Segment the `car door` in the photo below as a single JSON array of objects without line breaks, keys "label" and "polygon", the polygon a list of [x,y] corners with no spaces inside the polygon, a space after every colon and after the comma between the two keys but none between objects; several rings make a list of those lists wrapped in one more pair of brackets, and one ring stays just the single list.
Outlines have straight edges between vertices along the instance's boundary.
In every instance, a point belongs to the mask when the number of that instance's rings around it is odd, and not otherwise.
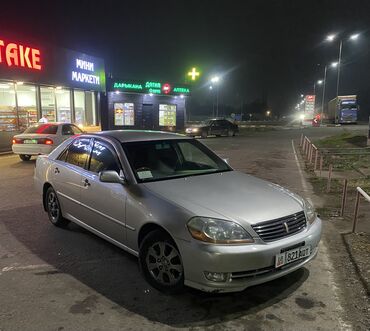
[{"label": "car door", "polygon": [[220,123],[220,121],[216,120],[215,120],[211,122],[210,131],[211,133],[209,134],[214,135],[218,135],[222,134]]},{"label": "car door", "polygon": [[91,140],[90,138],[77,138],[65,149],[53,163],[52,168],[52,184],[57,193],[62,209],[64,216],[68,218],[71,217],[76,219],[80,219],[81,215],[79,203],[80,199],[82,186],[81,179],[81,171],[85,166],[89,156],[91,148],[90,146]]},{"label": "car door", "polygon": [[228,135],[228,132],[231,127],[231,123],[226,120],[222,120],[221,122],[220,120],[220,124],[221,134],[224,135]]},{"label": "car door", "polygon": [[102,171],[112,170],[121,173],[122,169],[115,150],[110,143],[98,139],[94,139],[90,160],[86,168],[82,173],[81,182],[82,189],[81,194],[81,201],[83,213],[83,222],[102,233],[119,242],[124,244],[126,236],[125,219],[126,190],[123,184],[115,183],[111,183],[101,182],[98,174]]}]

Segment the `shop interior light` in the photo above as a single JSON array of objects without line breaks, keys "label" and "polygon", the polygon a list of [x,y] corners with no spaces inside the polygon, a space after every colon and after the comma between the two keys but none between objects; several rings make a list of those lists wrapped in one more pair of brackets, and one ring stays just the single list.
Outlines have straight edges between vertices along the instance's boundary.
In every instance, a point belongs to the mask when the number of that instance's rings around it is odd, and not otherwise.
[{"label": "shop interior light", "polygon": [[149,96],[153,96],[153,93],[149,93]]},{"label": "shop interior light", "polygon": [[184,96],[183,93],[182,95],[181,93],[180,98],[182,98],[183,100]]},{"label": "shop interior light", "polygon": [[0,89],[9,89],[9,85],[5,84],[0,84]]},{"label": "shop interior light", "polygon": [[55,89],[52,87],[48,87],[48,89],[53,90]]},{"label": "shop interior light", "polygon": [[23,85],[25,83],[21,81],[20,81],[15,84],[19,85]]},{"label": "shop interior light", "polygon": [[115,91],[115,94],[119,94],[120,93],[117,89],[117,91]]},{"label": "shop interior light", "polygon": [[56,88],[57,90],[61,90],[62,88],[62,86],[57,86]]}]

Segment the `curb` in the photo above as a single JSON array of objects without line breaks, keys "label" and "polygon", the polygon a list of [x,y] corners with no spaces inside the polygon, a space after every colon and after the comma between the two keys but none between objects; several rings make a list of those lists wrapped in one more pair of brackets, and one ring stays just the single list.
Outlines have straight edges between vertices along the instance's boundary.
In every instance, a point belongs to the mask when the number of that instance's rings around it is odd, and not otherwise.
[{"label": "curb", "polygon": [[5,152],[0,152],[0,156],[5,155],[9,155],[14,153],[11,151],[3,151]]}]

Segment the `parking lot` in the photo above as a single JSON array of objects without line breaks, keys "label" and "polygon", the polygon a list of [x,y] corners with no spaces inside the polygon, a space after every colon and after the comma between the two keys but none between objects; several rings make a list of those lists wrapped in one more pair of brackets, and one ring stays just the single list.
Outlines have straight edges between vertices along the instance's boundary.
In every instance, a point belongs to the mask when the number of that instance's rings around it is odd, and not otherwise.
[{"label": "parking lot", "polygon": [[[136,258],[73,224],[66,229],[61,229],[51,226],[42,207],[40,197],[34,193],[32,177],[35,161],[23,162],[15,155],[0,156],[0,330],[168,330],[172,329],[247,330],[351,330],[351,313],[343,304],[341,288],[326,240],[322,240],[319,255],[311,264],[289,275],[266,284],[253,287],[240,293],[216,295],[188,289],[183,294],[170,296],[162,294],[148,285],[140,274]],[[306,180],[299,157],[296,151],[301,131],[294,129],[262,132],[247,132],[237,137],[211,138],[202,141],[230,163],[235,168],[282,185],[312,200],[318,207],[322,202],[313,195],[311,186]],[[340,128],[327,128],[315,131],[315,135],[328,135]]]}]

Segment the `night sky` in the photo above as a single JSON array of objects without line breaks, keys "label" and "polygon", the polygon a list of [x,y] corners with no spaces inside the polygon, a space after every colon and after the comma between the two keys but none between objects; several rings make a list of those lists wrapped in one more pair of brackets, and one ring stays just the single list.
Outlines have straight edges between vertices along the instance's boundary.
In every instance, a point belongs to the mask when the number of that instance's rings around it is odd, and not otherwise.
[{"label": "night sky", "polygon": [[[323,77],[323,67],[326,63],[335,61],[338,55],[338,42],[330,44],[322,42],[328,33],[342,33],[343,38],[354,32],[361,33],[361,38],[355,42],[345,42],[343,48],[343,63],[341,79],[340,94],[359,94],[362,113],[370,113],[370,1],[341,1],[337,0],[325,1],[199,1],[103,1],[10,1],[2,4],[0,15],[0,30],[14,32],[24,39],[31,38],[105,58],[107,72],[128,79],[145,79],[183,82],[187,70],[193,66],[201,68],[204,81],[197,84],[195,96],[200,104],[209,102],[209,90],[201,85],[214,73],[224,74],[220,96],[220,102],[236,107],[258,99],[265,99],[275,115],[291,112],[301,93],[312,93],[314,81]],[[328,99],[335,96],[336,71],[330,70],[327,75]]]}]

